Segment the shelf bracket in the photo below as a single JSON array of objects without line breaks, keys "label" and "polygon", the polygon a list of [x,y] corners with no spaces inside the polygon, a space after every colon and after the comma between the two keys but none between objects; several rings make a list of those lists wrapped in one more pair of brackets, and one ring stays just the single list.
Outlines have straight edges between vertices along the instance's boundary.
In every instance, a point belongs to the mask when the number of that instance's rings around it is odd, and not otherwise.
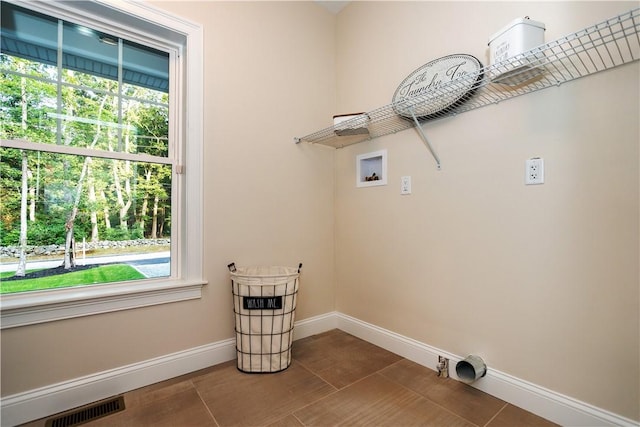
[{"label": "shelf bracket", "polygon": [[429,149],[436,162],[438,170],[441,170],[441,163],[439,157],[426,137],[421,125],[418,120],[416,116],[413,108],[410,108],[409,111],[412,117],[415,124],[415,127],[423,140]]}]

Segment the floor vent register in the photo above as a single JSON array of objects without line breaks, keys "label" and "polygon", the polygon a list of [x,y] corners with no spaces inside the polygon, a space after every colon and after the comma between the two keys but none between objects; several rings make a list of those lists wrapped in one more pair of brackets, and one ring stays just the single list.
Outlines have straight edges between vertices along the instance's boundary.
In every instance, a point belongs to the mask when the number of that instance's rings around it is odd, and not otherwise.
[{"label": "floor vent register", "polygon": [[124,398],[122,395],[99,402],[57,415],[47,420],[44,427],[67,427],[80,425],[121,411],[125,409]]}]

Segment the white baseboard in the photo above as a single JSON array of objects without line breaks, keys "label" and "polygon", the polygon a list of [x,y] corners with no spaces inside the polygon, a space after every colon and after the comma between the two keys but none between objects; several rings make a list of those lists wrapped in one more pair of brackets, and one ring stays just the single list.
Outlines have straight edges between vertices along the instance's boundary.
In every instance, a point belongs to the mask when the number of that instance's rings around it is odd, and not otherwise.
[{"label": "white baseboard", "polygon": [[294,341],[307,337],[338,328],[338,316],[336,312],[330,312],[310,318],[295,322],[294,327]]},{"label": "white baseboard", "polygon": [[[41,418],[115,395],[234,359],[235,355],[235,339],[228,339],[118,368],[1,398],[1,425],[12,426]],[[503,400],[562,425],[579,426],[640,426],[636,422],[495,370],[489,367],[487,375],[474,383],[475,387]],[[333,312],[300,321],[295,323],[294,336],[296,340],[337,328],[424,366],[435,370],[439,354],[450,359],[450,376],[456,380],[454,367],[461,357],[340,313]]]},{"label": "white baseboard", "polygon": [[[640,423],[520,379],[488,367],[486,376],[474,382],[473,386],[487,393],[542,417],[564,426],[640,426]],[[431,369],[436,370],[439,355],[449,359],[450,367],[450,378],[458,379],[455,370],[455,365],[463,358],[447,352],[340,313],[336,313],[337,318],[337,328]]]},{"label": "white baseboard", "polygon": [[12,426],[41,418],[158,382],[227,361],[235,358],[235,339],[230,339],[151,359],[122,367],[20,393],[3,398],[1,404],[1,425]]},{"label": "white baseboard", "polygon": [[[125,366],[9,396],[1,398],[1,426],[13,426],[45,417],[132,390],[235,359],[235,338],[232,338]],[[336,328],[337,317],[335,313],[329,313],[297,322],[294,328],[294,340],[300,339]]]}]

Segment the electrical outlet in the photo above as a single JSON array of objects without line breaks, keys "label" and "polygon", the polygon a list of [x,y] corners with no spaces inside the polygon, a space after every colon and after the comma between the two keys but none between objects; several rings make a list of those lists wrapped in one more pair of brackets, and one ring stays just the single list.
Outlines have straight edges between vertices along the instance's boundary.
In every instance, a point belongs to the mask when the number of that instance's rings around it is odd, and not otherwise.
[{"label": "electrical outlet", "polygon": [[525,185],[544,184],[544,159],[536,157],[526,160],[525,177]]},{"label": "electrical outlet", "polygon": [[402,176],[401,179],[401,195],[406,195],[411,194],[411,176]]}]

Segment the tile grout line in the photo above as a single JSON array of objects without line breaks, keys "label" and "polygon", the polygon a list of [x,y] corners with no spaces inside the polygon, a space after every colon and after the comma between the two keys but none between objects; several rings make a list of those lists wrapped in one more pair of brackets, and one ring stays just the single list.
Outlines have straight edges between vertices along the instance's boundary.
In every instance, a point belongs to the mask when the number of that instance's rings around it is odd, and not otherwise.
[{"label": "tile grout line", "polygon": [[319,378],[320,380],[328,385],[334,389],[334,391],[328,395],[331,395],[341,390],[332,384],[320,375],[320,374],[313,371],[308,367],[304,364],[296,359],[294,359],[298,364],[308,372],[313,375]]},{"label": "tile grout line", "polygon": [[[504,407],[499,410],[484,426],[480,426],[472,421],[464,417],[448,408],[443,406],[439,403],[433,400],[421,393],[408,387],[401,383],[393,379],[383,375],[384,377],[403,388],[414,393],[429,402],[441,409],[453,415],[457,418],[463,420],[463,421],[472,425],[480,427],[484,427],[499,414]],[[409,360],[402,357],[402,359],[389,366],[389,367],[404,360]],[[450,378],[446,378],[443,380],[451,380]],[[387,368],[381,369],[383,370]]]},{"label": "tile grout line", "polygon": [[[288,413],[295,418],[301,425],[306,426],[294,413],[304,409],[322,400],[339,392],[340,390],[327,381],[315,372],[309,368],[303,363],[296,359],[292,357],[292,362],[294,361],[304,369],[312,375],[316,377],[329,386],[334,389],[332,392],[315,400],[304,405]],[[287,418],[285,416],[280,419]]]},{"label": "tile grout line", "polygon": [[[392,382],[396,384],[396,382],[387,378],[380,374],[380,370],[386,369],[386,367],[381,369],[363,377],[342,388],[341,390],[345,389],[376,375],[384,379]],[[384,397],[379,397],[373,402],[368,406],[371,407],[376,405],[376,404],[384,399]],[[356,415],[351,415],[341,422],[349,426],[349,421]],[[410,390],[408,390],[416,395],[416,396],[420,397],[422,396],[414,391]],[[398,362],[394,362],[393,364],[389,365],[390,366]]]},{"label": "tile grout line", "polygon": [[[296,359],[293,359],[302,367],[313,375],[317,377],[324,382],[336,390],[320,398],[301,407],[290,413],[294,418],[304,426],[306,426],[299,418],[295,416],[294,412],[297,412],[305,408],[322,401],[323,400],[362,381],[375,375],[379,375],[380,371],[381,371],[397,363],[403,359],[401,359],[386,366],[344,386],[342,388],[338,388],[326,380],[321,376],[307,367]],[[419,396],[419,394],[412,391],[414,393]],[[381,397],[376,403],[382,399]]]},{"label": "tile grout line", "polygon": [[193,382],[193,380],[189,380],[192,385],[198,396],[198,397],[207,410],[207,411],[215,424],[215,426],[220,427],[220,424],[218,423],[216,418],[207,404],[202,397],[198,388]]},{"label": "tile grout line", "polygon": [[[394,365],[399,363],[405,359],[401,355],[400,359],[365,376],[340,389],[341,390],[345,389],[356,384],[374,376],[377,375],[383,379],[387,380],[403,388],[412,393],[420,398],[424,398],[421,394],[404,386],[389,378],[381,374],[382,371],[387,369]],[[373,406],[384,399],[384,397],[380,397],[370,406]],[[343,421],[346,422],[354,417],[352,416]]]},{"label": "tile grout line", "polygon": [[[463,421],[475,426],[479,426],[471,421],[447,408],[430,399],[422,394],[388,377],[381,374],[381,372],[408,359],[398,355],[399,359],[367,375],[340,388],[338,388],[323,378],[320,374],[313,371],[298,360],[294,358],[303,368],[335,389],[335,391],[327,395],[296,410],[297,411],[301,410],[341,391],[375,375],[379,375],[415,395],[429,402]],[[291,413],[302,425],[306,425],[295,416],[293,412]],[[490,421],[495,417],[494,415]]]},{"label": "tile grout line", "polygon": [[486,424],[485,423],[484,427],[490,426],[489,425],[494,419],[498,417],[501,412],[505,410],[505,409],[508,405],[508,401],[507,403],[506,401],[502,408],[500,408],[492,418],[488,420]]},{"label": "tile grout line", "polygon": [[[360,382],[375,375],[379,375],[383,378],[391,382],[424,400],[451,414],[461,420],[474,426],[481,427],[466,418],[430,399],[417,391],[410,388],[398,382],[393,379],[381,374],[381,372],[389,368],[394,365],[398,364],[404,360],[409,360],[401,356],[400,359],[356,381],[344,387],[340,390],[344,389]],[[376,403],[383,399],[381,398],[374,403]],[[490,422],[497,414],[488,421]],[[503,407],[498,413],[505,408]]]},{"label": "tile grout line", "polygon": [[423,399],[448,413],[465,422],[475,426],[482,427],[477,424],[466,418],[446,407],[441,405],[437,402],[432,400],[428,397],[399,383],[395,381],[390,379],[392,381],[398,385],[416,394]]},{"label": "tile grout line", "polygon": [[[301,425],[306,427],[306,424],[303,423],[302,420],[299,419],[294,413],[295,412],[291,412],[290,415],[294,417],[294,419],[300,423]],[[284,418],[286,418],[285,416]]]}]

